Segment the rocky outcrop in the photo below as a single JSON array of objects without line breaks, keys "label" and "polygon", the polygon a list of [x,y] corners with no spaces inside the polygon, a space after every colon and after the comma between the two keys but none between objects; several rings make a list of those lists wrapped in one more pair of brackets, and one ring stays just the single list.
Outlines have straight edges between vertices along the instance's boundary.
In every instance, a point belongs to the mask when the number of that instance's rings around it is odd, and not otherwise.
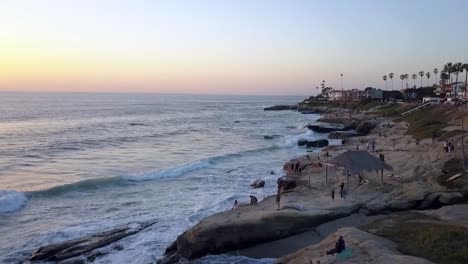
[{"label": "rocky outcrop", "polygon": [[277,179],[278,190],[279,189],[282,191],[287,191],[293,189],[297,186],[296,179],[292,178],[294,177],[283,176]]},{"label": "rocky outcrop", "polygon": [[305,146],[309,148],[313,148],[312,147],[316,148],[320,148],[325,147],[329,145],[329,141],[326,139],[317,140],[313,141],[309,141],[304,139],[300,139],[298,142],[298,145],[301,146]]},{"label": "rocky outcrop", "polygon": [[[336,233],[330,235],[319,243],[302,249],[292,254],[282,257],[275,262],[278,264],[290,264],[319,263],[331,263],[336,260],[346,261],[348,263],[390,264],[398,263],[415,264],[433,264],[433,262],[425,259],[404,254],[398,251],[398,244],[389,240],[358,229],[353,227],[340,228]],[[343,236],[350,256],[338,255],[327,255],[324,253],[333,248],[334,243],[338,240],[339,236]]]},{"label": "rocky outcrop", "polygon": [[317,122],[329,123],[334,124],[339,124],[341,125],[348,130],[353,129],[355,129],[357,125],[358,124],[362,121],[358,119],[351,119],[347,117],[336,117],[326,116],[317,120]]},{"label": "rocky outcrop", "polygon": [[298,104],[298,111],[303,114],[317,114],[325,112],[327,110],[322,109],[318,107],[308,106],[304,104]]},{"label": "rocky outcrop", "polygon": [[259,180],[256,180],[249,185],[253,188],[260,188],[264,187],[265,183],[265,181],[263,180],[257,179]]},{"label": "rocky outcrop", "polygon": [[293,110],[297,110],[297,105],[274,105],[276,106],[272,106],[264,108],[264,111],[276,111]]},{"label": "rocky outcrop", "polygon": [[320,133],[328,133],[336,131],[344,131],[344,127],[340,125],[326,124],[310,124],[306,126],[308,127],[307,128],[315,132]]},{"label": "rocky outcrop", "polygon": [[377,121],[373,121],[367,120],[369,121],[364,121],[357,125],[356,130],[356,132],[360,133],[366,135],[364,134],[369,134],[378,124],[378,122]]},{"label": "rocky outcrop", "polygon": [[334,131],[336,132],[331,132],[328,137],[330,139],[343,139],[353,137],[363,136],[363,134],[358,133],[354,131]]},{"label": "rocky outcrop", "polygon": [[268,139],[269,140],[281,137],[280,135],[274,134],[272,135],[264,135],[264,139]]},{"label": "rocky outcrop", "polygon": [[[174,243],[166,252],[167,257],[179,255],[187,259],[192,259],[201,257],[208,254],[219,254],[251,246],[255,244],[274,240],[290,236],[307,230],[322,223],[346,216],[353,212],[353,208],[349,207],[332,210],[299,211],[291,209],[285,209],[277,212],[274,208],[260,210],[257,206],[251,206],[242,208],[238,210],[231,210],[214,215],[203,220],[198,224],[178,237]],[[266,199],[274,199],[274,197],[270,197]]]},{"label": "rocky outcrop", "polygon": [[[130,224],[107,231],[68,241],[60,243],[43,246],[36,250],[32,255],[29,260],[34,262],[36,261],[40,262],[49,261],[62,261],[77,257],[88,259],[92,259],[96,255],[93,251],[108,245],[126,237],[133,235],[157,223],[157,221],[151,221],[147,222]],[[70,259],[70,263],[74,263]]]}]

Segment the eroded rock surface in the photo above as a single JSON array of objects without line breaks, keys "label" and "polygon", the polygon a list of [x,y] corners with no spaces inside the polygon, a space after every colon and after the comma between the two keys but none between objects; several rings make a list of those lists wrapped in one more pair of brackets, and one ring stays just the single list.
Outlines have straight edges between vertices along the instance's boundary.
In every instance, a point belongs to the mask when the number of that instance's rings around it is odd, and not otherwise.
[{"label": "eroded rock surface", "polygon": [[[277,260],[276,264],[291,264],[318,263],[319,260],[321,264],[335,263],[340,263],[346,260],[349,263],[391,264],[399,263],[414,264],[432,264],[433,262],[425,259],[404,254],[398,251],[398,245],[389,240],[352,227],[339,229],[336,233],[330,235],[318,244],[304,248],[294,253],[281,258]],[[327,251],[333,248],[334,242],[337,241],[339,236],[343,236],[346,243],[347,250],[350,250],[350,255],[346,257],[341,257],[337,255],[326,255]]]}]

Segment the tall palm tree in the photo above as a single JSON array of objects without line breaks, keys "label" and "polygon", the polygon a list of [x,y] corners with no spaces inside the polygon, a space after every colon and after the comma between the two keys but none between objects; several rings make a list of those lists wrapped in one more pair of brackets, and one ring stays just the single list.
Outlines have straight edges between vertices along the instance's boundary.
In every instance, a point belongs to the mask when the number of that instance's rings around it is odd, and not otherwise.
[{"label": "tall palm tree", "polygon": [[431,74],[432,73],[428,72],[426,74],[427,79],[428,87],[430,87],[430,83],[429,85],[430,81]]},{"label": "tall palm tree", "polygon": [[383,78],[384,82],[385,80],[386,86],[386,90],[388,90],[387,77],[387,75],[384,75]]},{"label": "tall palm tree", "polygon": [[415,81],[417,77],[417,74],[412,74],[412,76],[414,83],[414,87],[416,87]]},{"label": "tall palm tree", "polygon": [[468,90],[468,85],[467,87],[468,83],[468,63],[464,63],[462,66],[462,68],[465,72],[465,93],[467,88]]},{"label": "tall palm tree", "polygon": [[448,75],[450,82],[451,83],[452,83],[452,79],[451,76],[453,64],[450,62],[446,63],[444,66],[444,70]]},{"label": "tall palm tree", "polygon": [[406,81],[406,87],[408,87],[408,82],[409,74],[404,74],[404,77]]},{"label": "tall palm tree", "polygon": [[393,91],[393,81],[394,73],[390,73],[389,76],[390,80],[391,78],[391,83],[392,89]]},{"label": "tall palm tree", "polygon": [[440,74],[440,83],[443,85],[447,83],[448,83],[449,78],[449,74],[446,72],[448,71],[442,70]]},{"label": "tall palm tree", "polygon": [[[457,88],[458,86],[458,81],[459,73],[463,71],[462,65],[464,65],[460,62],[456,63],[452,66],[452,71],[456,77],[456,82],[455,80],[456,86]],[[458,92],[456,88],[454,92],[455,96],[456,98],[457,96],[457,92]]]},{"label": "tall palm tree", "polygon": [[435,79],[436,86],[438,84],[437,81],[437,75],[439,72],[438,68],[434,68],[433,72],[435,76],[436,81]]},{"label": "tall palm tree", "polygon": [[400,75],[400,78],[402,82],[401,85],[401,90],[403,90],[403,82],[405,79],[405,75],[403,74],[404,75]]},{"label": "tall palm tree", "polygon": [[419,75],[421,78],[421,89],[422,87],[422,80],[425,74],[425,72],[424,71],[420,71],[419,74]]}]

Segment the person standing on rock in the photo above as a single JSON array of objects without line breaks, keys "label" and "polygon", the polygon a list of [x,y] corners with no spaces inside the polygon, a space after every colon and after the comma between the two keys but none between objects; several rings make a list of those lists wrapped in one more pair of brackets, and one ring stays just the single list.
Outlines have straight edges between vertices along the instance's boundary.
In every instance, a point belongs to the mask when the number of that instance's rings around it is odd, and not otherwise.
[{"label": "person standing on rock", "polygon": [[331,196],[332,200],[334,200],[335,194],[335,190],[333,187],[331,191]]},{"label": "person standing on rock", "polygon": [[236,199],[232,208],[232,210],[234,210],[239,208],[238,202]]},{"label": "person standing on rock", "polygon": [[276,197],[277,210],[280,210],[280,206],[281,194],[280,190],[278,190]]},{"label": "person standing on rock", "polygon": [[343,181],[340,185],[340,197],[344,198],[343,197],[343,193],[345,184]]}]

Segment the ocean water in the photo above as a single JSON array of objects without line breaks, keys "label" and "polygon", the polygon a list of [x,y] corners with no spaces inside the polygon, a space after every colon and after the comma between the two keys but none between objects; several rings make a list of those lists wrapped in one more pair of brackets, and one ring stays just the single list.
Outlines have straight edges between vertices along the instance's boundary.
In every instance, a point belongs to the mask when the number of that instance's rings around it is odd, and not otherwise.
[{"label": "ocean water", "polygon": [[[317,119],[318,115],[304,115],[291,111],[263,111],[263,107],[275,104],[291,104],[300,101],[300,97],[206,96],[196,95],[116,94],[0,93],[0,263],[17,263],[22,261],[41,245],[64,241],[132,222],[156,219],[158,223],[143,231],[105,248],[105,255],[96,259],[94,263],[150,263],[161,257],[164,250],[178,235],[210,214],[230,209],[235,199],[245,202],[249,202],[249,195],[255,195],[260,199],[275,192],[276,180],[281,175],[283,163],[306,152],[295,143],[301,138],[315,139],[321,136],[304,129],[304,125]],[[255,260],[220,255],[201,259],[200,263],[268,263],[269,260]],[[253,190],[249,185],[255,178],[267,181],[265,188]],[[265,140],[266,135],[275,137]]]}]

